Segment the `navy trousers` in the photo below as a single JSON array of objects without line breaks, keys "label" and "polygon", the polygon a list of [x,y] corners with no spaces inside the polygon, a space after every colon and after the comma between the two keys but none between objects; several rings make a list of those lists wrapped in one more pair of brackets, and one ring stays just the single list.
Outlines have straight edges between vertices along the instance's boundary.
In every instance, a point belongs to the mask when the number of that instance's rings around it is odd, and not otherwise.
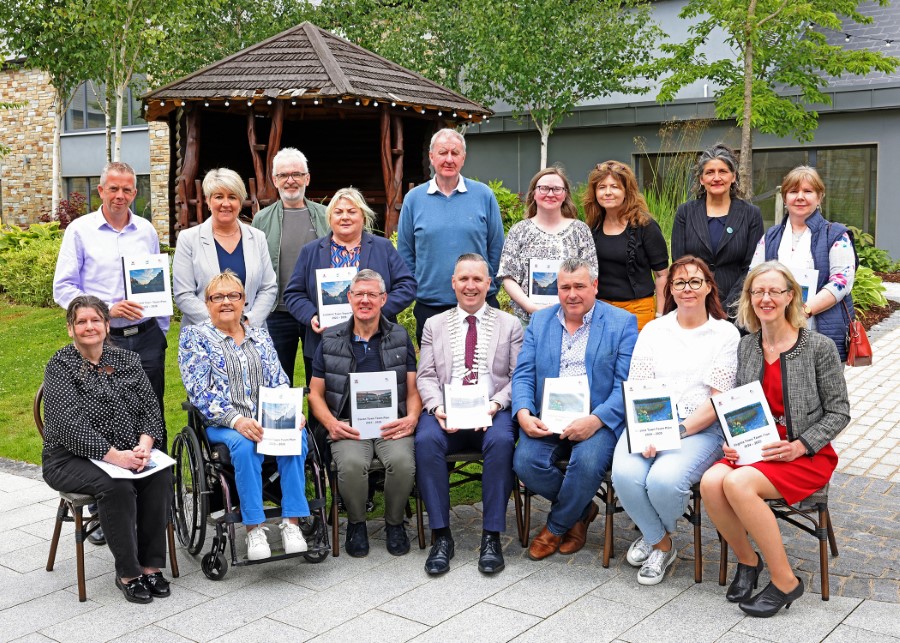
[{"label": "navy trousers", "polygon": [[507,503],[512,490],[514,477],[512,465],[517,431],[509,410],[502,410],[494,416],[492,426],[485,431],[461,430],[450,434],[441,428],[434,416],[426,413],[421,414],[415,434],[415,451],[418,488],[428,512],[430,529],[449,527],[449,478],[445,454],[466,450],[480,450],[483,455],[482,494],[483,506],[483,529],[490,531],[504,532],[506,528]]}]

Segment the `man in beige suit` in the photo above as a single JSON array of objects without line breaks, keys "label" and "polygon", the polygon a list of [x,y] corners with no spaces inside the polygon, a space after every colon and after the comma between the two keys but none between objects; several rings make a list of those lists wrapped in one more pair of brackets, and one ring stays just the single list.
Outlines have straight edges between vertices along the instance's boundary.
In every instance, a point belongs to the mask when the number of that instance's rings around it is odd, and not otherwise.
[{"label": "man in beige suit", "polygon": [[[500,572],[505,566],[499,536],[505,530],[507,505],[513,483],[512,459],[516,440],[516,429],[510,411],[512,376],[523,340],[521,323],[512,315],[486,305],[486,297],[491,284],[491,276],[487,262],[479,254],[464,254],[457,260],[452,278],[452,286],[458,302],[456,307],[428,319],[424,325],[417,382],[425,413],[421,415],[415,435],[416,464],[418,487],[428,511],[430,525],[434,533],[434,543],[425,564],[426,571],[433,575],[445,573],[454,554],[454,544],[449,525],[449,485],[445,457],[446,453],[468,449],[480,449],[484,458],[482,485],[483,511],[483,530],[478,568],[487,574]],[[472,430],[447,426],[443,390],[445,384],[475,384],[486,381],[490,403],[491,426]]]}]

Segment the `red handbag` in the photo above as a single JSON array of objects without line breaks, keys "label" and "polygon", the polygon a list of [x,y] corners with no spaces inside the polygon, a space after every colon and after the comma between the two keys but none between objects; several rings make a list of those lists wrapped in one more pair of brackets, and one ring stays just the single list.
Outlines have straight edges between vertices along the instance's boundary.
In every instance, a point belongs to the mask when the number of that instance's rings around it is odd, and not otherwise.
[{"label": "red handbag", "polygon": [[872,364],[873,353],[870,343],[862,323],[855,319],[851,318],[846,303],[842,300],[844,311],[849,320],[846,339],[847,357],[846,364],[851,367],[868,366]]}]

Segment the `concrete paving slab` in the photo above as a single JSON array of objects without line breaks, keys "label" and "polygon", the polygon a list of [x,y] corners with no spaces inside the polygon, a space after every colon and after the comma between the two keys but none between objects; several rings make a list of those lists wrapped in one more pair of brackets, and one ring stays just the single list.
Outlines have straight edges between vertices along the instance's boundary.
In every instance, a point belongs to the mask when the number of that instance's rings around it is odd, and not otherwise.
[{"label": "concrete paving slab", "polygon": [[717,596],[694,587],[689,588],[650,614],[619,637],[631,643],[644,643],[685,642],[700,643],[706,641],[715,641],[727,632],[745,616],[737,607],[727,602],[723,596]]},{"label": "concrete paving slab", "polygon": [[436,626],[414,639],[415,643],[443,643],[447,641],[478,641],[482,643],[501,643],[512,639],[519,634],[542,622],[540,618],[487,603],[479,603],[457,614]]},{"label": "concrete paving slab", "polygon": [[806,594],[787,610],[783,610],[771,618],[760,618],[746,617],[733,627],[731,631],[774,642],[789,641],[793,643],[815,643],[827,637],[861,602],[857,599],[845,597],[833,597],[827,602],[821,600],[820,594]]},{"label": "concrete paving slab", "polygon": [[63,590],[59,590],[19,604],[15,607],[0,611],[0,641],[7,641],[37,632],[45,627],[50,626],[83,613],[90,612],[101,606],[97,603],[90,600],[83,603],[73,599],[71,594]]},{"label": "concrete paving slab", "polygon": [[625,605],[590,595],[586,595],[573,602],[513,640],[517,643],[544,643],[548,641],[579,643],[586,640],[602,643],[620,638],[634,626],[651,614],[652,609],[638,605]]},{"label": "concrete paving slab", "polygon": [[136,641],[165,641],[165,643],[192,643],[192,640],[180,636],[155,625],[150,625],[138,629],[133,632],[129,632],[118,638],[112,639],[107,643],[133,643]]},{"label": "concrete paving slab", "polygon": [[400,643],[411,640],[427,629],[426,625],[378,610],[371,610],[331,630],[312,639],[315,643],[344,643],[348,641],[355,643],[377,643],[383,641],[390,641]]},{"label": "concrete paving slab", "polygon": [[281,622],[264,617],[215,639],[214,643],[245,643],[249,641],[289,641],[298,643],[309,640],[314,634]]},{"label": "concrete paving slab", "polygon": [[900,631],[900,604],[874,601],[865,601],[850,614],[844,624],[877,633],[896,637]]},{"label": "concrete paving slab", "polygon": [[[0,540],[0,565],[3,565],[2,560],[2,555],[11,552],[16,551],[20,548],[27,547],[39,543],[46,543],[48,542],[19,528],[4,532],[3,536]],[[45,564],[47,551],[45,549]]]},{"label": "concrete paving slab", "polygon": [[859,628],[841,624],[830,633],[823,641],[826,643],[896,643],[900,642],[900,638],[896,638],[888,635],[875,633],[871,631]]}]

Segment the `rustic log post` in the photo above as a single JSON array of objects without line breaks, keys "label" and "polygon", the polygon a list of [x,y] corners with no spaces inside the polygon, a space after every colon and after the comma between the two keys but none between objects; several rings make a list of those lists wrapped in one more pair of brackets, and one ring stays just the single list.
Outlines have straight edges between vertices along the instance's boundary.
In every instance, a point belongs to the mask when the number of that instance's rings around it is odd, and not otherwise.
[{"label": "rustic log post", "polygon": [[272,165],[274,157],[280,149],[284,118],[285,104],[283,100],[275,99],[270,113],[271,125],[265,165],[264,170],[264,183],[258,184],[259,191],[258,198],[268,201],[273,201],[277,198],[277,194],[271,174],[272,172]]},{"label": "rustic log post", "polygon": [[259,146],[257,143],[255,128],[255,119],[252,108],[249,108],[247,118],[247,131],[249,147],[254,169],[255,176],[258,185],[265,185],[265,173],[259,153]]},{"label": "rustic log post", "polygon": [[200,179],[195,179],[194,182],[196,197],[195,204],[196,202],[196,218],[198,224],[202,224],[204,220],[203,210],[204,198],[201,181]]},{"label": "rustic log post", "polygon": [[385,220],[384,233],[386,237],[390,237],[392,232],[390,223],[391,215],[391,207],[393,200],[393,185],[392,181],[393,167],[391,151],[391,147],[390,116],[387,105],[383,104],[381,108],[380,121],[380,149],[382,177],[385,190]]},{"label": "rustic log post", "polygon": [[[183,169],[181,177],[184,183],[184,203],[186,209],[192,198],[200,197],[193,190],[199,167],[201,124],[201,111],[195,107],[187,107],[186,112],[186,146],[184,156]],[[191,222],[188,214],[188,220],[184,221],[184,227],[191,227]]]},{"label": "rustic log post", "polygon": [[387,200],[386,211],[386,233],[389,237],[397,228],[403,195],[402,188],[404,147],[403,124],[402,118],[398,116],[392,116],[392,171],[391,182],[392,188],[390,196]]}]

